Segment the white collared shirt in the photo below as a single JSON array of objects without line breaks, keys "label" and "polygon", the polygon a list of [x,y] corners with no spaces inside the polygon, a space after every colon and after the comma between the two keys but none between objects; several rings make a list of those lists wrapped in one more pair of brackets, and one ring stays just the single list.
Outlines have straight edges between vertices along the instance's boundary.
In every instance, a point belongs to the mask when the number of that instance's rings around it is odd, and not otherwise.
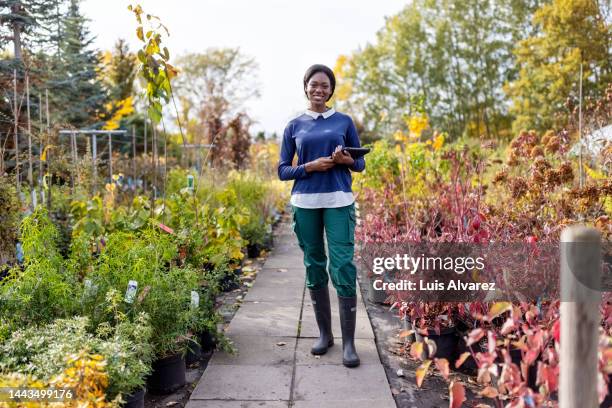
[{"label": "white collared shirt", "polygon": [[330,108],[330,109],[326,111],[321,113],[317,112],[307,109],[304,113],[314,119],[316,119],[320,116],[321,116],[325,119],[326,119],[331,116],[336,112],[334,108]]}]

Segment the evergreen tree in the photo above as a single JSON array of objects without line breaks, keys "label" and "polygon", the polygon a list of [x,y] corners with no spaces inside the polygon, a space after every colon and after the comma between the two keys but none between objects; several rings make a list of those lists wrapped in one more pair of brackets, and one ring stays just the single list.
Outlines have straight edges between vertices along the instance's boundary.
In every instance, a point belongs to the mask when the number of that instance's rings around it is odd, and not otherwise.
[{"label": "evergreen tree", "polygon": [[130,51],[125,39],[120,39],[116,42],[112,52],[106,52],[104,57],[105,61],[104,79],[105,85],[108,90],[109,96],[112,101],[120,101],[134,95],[134,83],[137,72],[137,62],[135,54]]},{"label": "evergreen tree", "polygon": [[64,0],[0,0],[0,48],[8,47],[9,43],[13,44],[13,55],[19,59],[23,57],[23,51],[28,50],[31,54],[41,51],[47,51],[51,47],[57,44],[58,36],[58,29],[60,8]]},{"label": "evergreen tree", "polygon": [[97,68],[101,62],[99,53],[91,48],[94,38],[89,33],[86,27],[87,20],[80,14],[78,0],[71,0],[66,14],[62,22],[59,55],[54,62],[49,83],[51,97],[56,118],[60,122],[77,127],[86,127],[98,125],[100,121],[100,116],[104,111],[106,96],[102,83],[97,74]]}]

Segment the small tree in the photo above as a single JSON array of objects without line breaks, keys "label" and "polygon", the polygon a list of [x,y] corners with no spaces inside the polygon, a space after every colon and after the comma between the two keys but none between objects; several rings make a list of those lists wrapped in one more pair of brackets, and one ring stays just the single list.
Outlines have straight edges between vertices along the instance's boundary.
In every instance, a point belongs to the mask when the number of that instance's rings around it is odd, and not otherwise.
[{"label": "small tree", "polygon": [[[244,112],[246,101],[260,96],[256,78],[257,66],[255,61],[241,53],[238,48],[208,49],[204,54],[195,53],[183,55],[177,62],[182,74],[177,79],[177,91],[181,96],[181,103],[183,107],[181,114],[183,123],[191,124],[187,130],[203,133],[192,135],[191,139],[197,143],[210,143],[214,144],[209,156],[210,162],[217,165],[230,164],[238,165],[247,155],[250,142],[250,137],[248,131],[251,121]],[[195,123],[189,119],[193,116],[198,117],[200,123]]]}]

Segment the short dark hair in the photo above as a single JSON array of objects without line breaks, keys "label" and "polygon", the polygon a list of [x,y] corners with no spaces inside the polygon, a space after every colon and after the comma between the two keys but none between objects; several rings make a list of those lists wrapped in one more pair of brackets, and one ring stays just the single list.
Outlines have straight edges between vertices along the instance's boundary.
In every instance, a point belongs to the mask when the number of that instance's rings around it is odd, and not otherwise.
[{"label": "short dark hair", "polygon": [[332,70],[328,67],[322,64],[314,64],[308,68],[304,76],[303,83],[304,87],[304,91],[307,97],[308,97],[306,90],[307,84],[311,77],[316,73],[321,72],[325,74],[329,78],[331,87],[331,93],[327,101],[333,96],[335,89],[336,81],[335,76]]}]

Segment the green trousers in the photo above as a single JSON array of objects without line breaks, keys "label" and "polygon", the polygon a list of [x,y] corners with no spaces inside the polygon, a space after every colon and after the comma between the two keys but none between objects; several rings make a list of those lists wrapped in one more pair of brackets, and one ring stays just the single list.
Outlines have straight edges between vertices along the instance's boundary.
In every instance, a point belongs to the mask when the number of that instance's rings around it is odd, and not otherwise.
[{"label": "green trousers", "polygon": [[[333,284],[339,296],[348,297],[356,297],[356,268],[353,262],[354,250],[355,210],[353,204],[344,207],[334,208],[304,209],[293,206],[293,226],[300,247],[304,253],[304,263],[306,270],[306,284],[309,289],[317,289],[327,286],[330,275]],[[324,231],[326,236],[329,261],[325,250]]]}]

